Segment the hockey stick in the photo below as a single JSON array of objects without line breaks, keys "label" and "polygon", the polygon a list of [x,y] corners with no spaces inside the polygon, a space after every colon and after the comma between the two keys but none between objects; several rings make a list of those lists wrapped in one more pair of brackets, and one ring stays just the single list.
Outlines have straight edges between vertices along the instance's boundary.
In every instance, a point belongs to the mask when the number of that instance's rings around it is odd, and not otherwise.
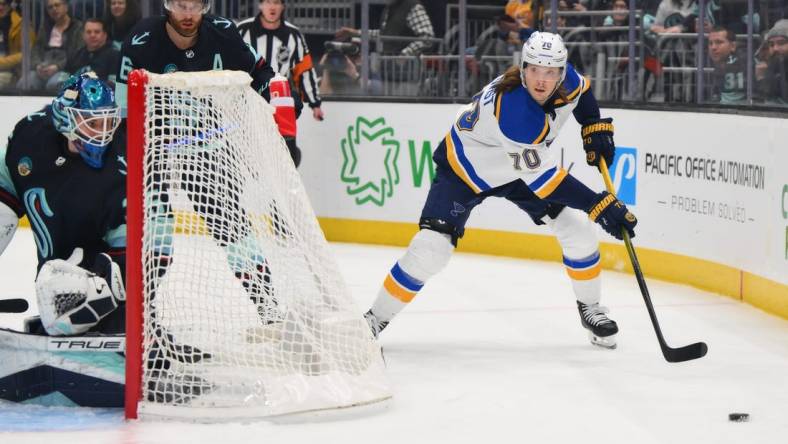
[{"label": "hockey stick", "polygon": [[0,299],[0,313],[22,313],[28,310],[29,306],[27,300],[19,298],[14,298],[10,299]]},{"label": "hockey stick", "polygon": [[[700,358],[706,355],[708,348],[706,343],[702,342],[695,343],[679,348],[672,348],[667,345],[658,322],[656,315],[646,284],[643,274],[628,232],[622,228],[622,233],[625,245],[630,258],[634,273],[636,278],[664,357],[667,361],[673,363],[686,361]],[[604,159],[600,159],[600,169],[607,189],[611,194],[615,194],[615,192],[606,163]]]}]

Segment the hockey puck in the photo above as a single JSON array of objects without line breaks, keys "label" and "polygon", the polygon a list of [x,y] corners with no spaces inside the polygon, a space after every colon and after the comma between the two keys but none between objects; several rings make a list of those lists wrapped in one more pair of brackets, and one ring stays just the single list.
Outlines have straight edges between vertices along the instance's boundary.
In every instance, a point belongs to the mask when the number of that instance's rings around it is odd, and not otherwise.
[{"label": "hockey puck", "polygon": [[749,414],[747,413],[731,413],[728,415],[729,421],[738,422],[745,422],[749,421]]}]

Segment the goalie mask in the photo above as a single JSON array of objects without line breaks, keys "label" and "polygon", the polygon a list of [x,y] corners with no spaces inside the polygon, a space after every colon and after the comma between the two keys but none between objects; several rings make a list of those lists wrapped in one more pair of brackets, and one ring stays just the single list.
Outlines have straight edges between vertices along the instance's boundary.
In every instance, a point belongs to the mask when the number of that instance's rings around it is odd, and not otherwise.
[{"label": "goalie mask", "polygon": [[94,168],[102,168],[104,161],[104,155],[120,123],[120,110],[116,103],[112,89],[92,72],[72,76],[66,81],[59,94],[52,102],[52,117],[55,128],[74,144],[83,160],[90,166]]},{"label": "goalie mask", "polygon": [[525,70],[529,64],[549,68],[560,68],[560,78],[555,87],[554,92],[562,83],[566,77],[567,51],[566,47],[560,35],[547,32],[543,32],[535,31],[523,45],[521,56],[522,61],[521,70],[521,79],[524,86],[525,84]]},{"label": "goalie mask", "polygon": [[186,13],[194,13],[207,14],[211,7],[211,0],[164,0],[163,5],[166,11],[176,11]]}]

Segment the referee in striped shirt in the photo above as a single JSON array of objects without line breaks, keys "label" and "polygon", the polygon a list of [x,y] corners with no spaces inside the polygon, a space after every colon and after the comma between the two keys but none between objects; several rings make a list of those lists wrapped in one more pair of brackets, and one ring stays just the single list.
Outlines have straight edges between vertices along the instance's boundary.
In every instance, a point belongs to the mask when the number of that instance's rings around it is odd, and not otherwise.
[{"label": "referee in striped shirt", "polygon": [[237,25],[243,39],[260,55],[270,64],[274,71],[291,80],[301,100],[307,103],[312,110],[313,117],[317,120],[323,120],[324,116],[321,106],[321,99],[318,92],[318,78],[313,65],[312,57],[307,47],[303,36],[299,30],[289,22],[282,20],[285,8],[285,0],[260,0],[259,8],[261,12],[254,17],[244,20]]}]

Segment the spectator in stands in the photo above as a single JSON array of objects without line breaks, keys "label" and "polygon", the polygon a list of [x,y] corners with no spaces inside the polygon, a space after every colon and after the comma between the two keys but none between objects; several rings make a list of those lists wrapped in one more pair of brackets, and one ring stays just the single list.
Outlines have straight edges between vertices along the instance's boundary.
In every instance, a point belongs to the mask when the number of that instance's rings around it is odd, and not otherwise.
[{"label": "spectator in stands", "polygon": [[106,0],[104,20],[106,30],[110,41],[117,50],[120,50],[121,45],[127,36],[132,27],[141,19],[141,13],[139,4],[137,0]]},{"label": "spectator in stands", "polygon": [[[552,23],[551,0],[543,0],[544,4],[543,14],[541,22],[541,29],[549,32],[552,28]],[[567,18],[564,16],[557,16],[556,24],[558,28],[562,28],[567,26]],[[558,11],[568,11],[568,6],[566,2],[558,2]]]},{"label": "spectator in stands", "polygon": [[[706,2],[707,20],[713,25],[722,26],[736,34],[747,34],[747,12],[748,8],[747,1],[735,0],[709,0]],[[759,7],[758,0],[754,0],[753,33],[760,33],[760,16],[758,12]]]},{"label": "spectator in stands", "polygon": [[[361,61],[359,43],[354,41],[352,42],[326,42],[326,51],[318,64],[322,71],[320,79],[320,94],[351,95],[361,93]],[[367,93],[373,95],[383,94],[381,82],[377,75],[373,73],[368,84]]]},{"label": "spectator in stands", "polygon": [[[622,45],[601,46],[595,50],[606,55],[607,62],[604,66],[605,70],[604,78],[608,81],[596,85],[595,94],[600,98],[617,100],[623,98],[627,88],[628,77],[629,47],[625,42],[629,42],[629,4],[627,0],[615,0],[602,8],[615,11],[610,15],[604,18],[598,36],[599,40],[609,42],[618,42]],[[623,29],[617,29],[613,27],[626,27]]]},{"label": "spectator in stands", "polygon": [[505,6],[505,14],[514,19],[520,29],[535,29],[537,25],[537,19],[541,16],[540,12],[541,8],[539,0],[508,0]]},{"label": "spectator in stands", "polygon": [[629,5],[627,0],[615,0],[610,7],[615,11],[612,15],[605,17],[603,22],[603,26],[628,26],[629,20]]},{"label": "spectator in stands", "polygon": [[[424,7],[419,0],[390,0],[382,12],[380,29],[374,29],[370,31],[372,40],[381,36],[435,38],[432,23]],[[406,41],[384,41],[380,53],[387,55],[395,55],[414,56],[422,53],[432,46],[431,42],[422,40]],[[345,40],[351,37],[360,37],[360,30],[347,27],[342,27],[336,34],[337,39]]]},{"label": "spectator in stands", "polygon": [[[380,29],[370,30],[370,38],[375,39],[380,38],[382,47],[376,48],[383,56],[379,70],[381,77],[386,83],[386,93],[391,95],[412,96],[417,95],[419,86],[419,62],[415,57],[425,52],[432,47],[432,42],[424,40],[434,38],[434,32],[431,21],[422,3],[418,0],[390,0],[382,12]],[[360,37],[360,30],[347,27],[342,27],[336,34],[337,40],[346,40],[350,37]],[[412,40],[386,40],[386,37],[408,37]]]},{"label": "spectator in stands", "polygon": [[696,0],[662,0],[659,5],[654,22],[650,29],[657,34],[691,32],[694,27],[695,20],[698,14]]},{"label": "spectator in stands", "polygon": [[519,24],[510,16],[506,14],[496,17],[497,30],[476,42],[474,57],[468,65],[473,77],[477,80],[476,89],[485,84],[504,72],[512,64],[512,55],[519,50],[521,43],[518,32]]},{"label": "spectator in stands", "polygon": [[712,77],[712,91],[711,100],[723,104],[737,104],[744,103],[746,96],[746,87],[745,83],[747,66],[745,57],[737,51],[737,46],[734,32],[721,26],[714,26],[708,36],[708,51],[714,70]]},{"label": "spectator in stands", "polygon": [[97,77],[107,82],[114,87],[115,75],[118,69],[119,57],[119,52],[108,39],[108,35],[105,29],[103,21],[97,18],[92,18],[85,21],[83,34],[84,46],[77,52],[73,58],[69,59],[66,68],[66,72],[73,75],[91,71],[95,72]]},{"label": "spectator in stands", "polygon": [[784,105],[788,105],[788,19],[780,19],[766,35],[765,40],[768,50],[765,54],[760,54],[761,59],[766,61],[760,63],[756,70],[759,91],[765,98],[767,103]]},{"label": "spectator in stands", "polygon": [[[26,74],[30,89],[39,90],[44,89],[50,92],[57,92],[60,86],[70,76],[64,70],[69,58],[73,57],[83,45],[82,35],[82,22],[69,16],[69,0],[47,0],[47,17],[42,24],[32,48],[32,64],[34,70]],[[21,90],[23,85],[18,84]]]},{"label": "spectator in stands", "polygon": [[14,85],[19,77],[22,59],[22,55],[21,48],[22,44],[21,35],[22,20],[20,14],[11,8],[10,0],[0,0],[0,91],[5,90]]}]

